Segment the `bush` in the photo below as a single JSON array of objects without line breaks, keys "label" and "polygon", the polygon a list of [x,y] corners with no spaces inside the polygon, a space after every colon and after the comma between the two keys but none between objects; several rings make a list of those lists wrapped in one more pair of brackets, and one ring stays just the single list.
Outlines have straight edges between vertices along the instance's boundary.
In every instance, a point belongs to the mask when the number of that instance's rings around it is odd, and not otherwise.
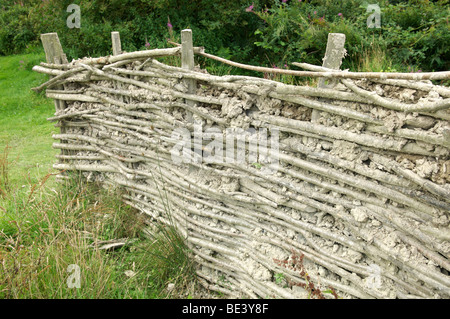
[{"label": "bush", "polygon": [[[182,29],[189,28],[193,30],[195,46],[206,46],[210,53],[223,52],[223,48],[230,48],[231,57],[245,61],[251,59],[252,45],[255,39],[254,32],[259,22],[257,17],[248,15],[245,11],[247,0],[228,2],[220,2],[209,0],[190,1],[186,0],[141,0],[137,1],[125,0],[93,0],[83,1],[81,5],[81,29],[69,29],[66,25],[66,19],[72,13],[67,13],[66,9],[69,4],[78,2],[73,0],[47,0],[30,7],[29,19],[37,40],[40,33],[57,32],[64,48],[69,58],[75,58],[91,55],[106,55],[111,53],[111,44],[110,35],[111,31],[120,31],[123,49],[129,51],[144,49],[147,42],[150,48],[168,47],[167,38],[179,41],[179,34]],[[257,3],[262,5],[271,2],[262,0]],[[168,28],[168,22],[172,24],[172,28]]]},{"label": "bush", "polygon": [[0,55],[7,55],[21,52],[35,40],[35,33],[28,18],[29,11],[26,7],[18,5],[0,7]]},{"label": "bush", "polygon": [[[346,47],[348,55],[344,61],[343,68],[359,69],[370,64],[367,59],[379,61],[372,66],[378,71],[395,68],[399,71],[420,70],[436,71],[449,69],[449,44],[450,36],[448,18],[450,11],[447,0],[430,1],[426,0],[392,1],[382,0],[378,2],[381,9],[381,29],[367,27],[367,0],[334,1],[330,0],[255,0],[222,1],[208,0],[67,0],[21,1],[5,0],[5,4],[0,9],[0,54],[19,53],[32,43],[40,45],[39,38],[40,33],[57,32],[69,59],[97,55],[111,54],[110,31],[120,31],[123,50],[129,51],[168,46],[166,39],[178,41],[181,29],[192,28],[195,46],[204,46],[208,52],[243,63],[284,67],[295,61],[321,64],[329,32],[340,32],[346,34]],[[67,6],[72,3],[81,4],[81,29],[69,29],[66,25],[66,19],[71,13],[66,12]],[[199,62],[204,66],[204,60],[199,58]]]},{"label": "bush", "polygon": [[265,49],[267,57],[271,64],[278,66],[287,65],[291,62],[298,61],[321,65],[326,46],[327,36],[331,32],[344,33],[346,37],[346,47],[348,55],[343,64],[343,68],[359,66],[370,48],[377,54],[384,53],[387,65],[394,63],[405,71],[407,65],[412,70],[420,67],[425,70],[449,70],[449,44],[450,37],[448,21],[449,8],[444,6],[448,1],[431,2],[426,0],[405,1],[397,4],[390,4],[386,1],[380,1],[381,15],[381,29],[367,27],[367,19],[369,15],[367,11],[367,2],[360,0],[352,0],[341,2],[325,0],[311,1],[276,1],[274,6],[267,8],[259,8],[252,12],[265,23],[255,33],[260,39],[254,43]]}]

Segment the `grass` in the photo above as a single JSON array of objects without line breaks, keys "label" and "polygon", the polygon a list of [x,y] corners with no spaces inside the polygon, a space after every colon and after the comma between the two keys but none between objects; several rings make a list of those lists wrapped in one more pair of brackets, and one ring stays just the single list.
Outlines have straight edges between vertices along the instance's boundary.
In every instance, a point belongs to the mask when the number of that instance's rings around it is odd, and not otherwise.
[{"label": "grass", "polygon": [[362,52],[358,59],[357,65],[354,66],[353,69],[359,72],[401,72],[403,67],[398,65],[394,65],[392,58],[386,55],[386,50],[379,46],[377,42],[374,39],[372,47],[366,48],[362,47]]},{"label": "grass", "polygon": [[56,151],[52,149],[52,134],[58,131],[46,119],[54,114],[54,105],[52,101],[46,98],[44,94],[37,94],[29,89],[45,81],[47,76],[30,71],[33,66],[44,60],[44,52],[35,51],[26,54],[4,57],[0,57],[0,151],[8,145],[11,147],[9,157],[14,164],[11,168],[11,177],[10,184],[17,185],[21,179],[28,177],[35,182],[40,178],[51,171],[51,164]]},{"label": "grass", "polygon": [[[157,225],[157,231],[149,235],[142,215],[120,201],[120,190],[105,189],[95,184],[86,184],[80,176],[72,176],[68,182],[56,183],[52,166],[56,152],[51,146],[53,141],[51,135],[59,131],[45,119],[54,114],[54,103],[43,95],[34,93],[30,89],[45,81],[46,76],[30,71],[33,66],[44,60],[43,52],[35,50],[26,54],[4,57],[0,57],[0,299],[44,298],[48,299],[85,298],[89,299],[146,298],[185,298],[196,294],[195,270],[185,243],[174,227]],[[113,240],[124,241],[124,245],[115,249],[103,249],[105,244]],[[70,285],[78,273],[70,271],[74,264],[79,271],[79,289]],[[172,283],[175,288],[169,291],[167,287]]]},{"label": "grass", "polygon": [[[145,235],[143,217],[117,199],[121,197],[116,190],[104,189],[94,184],[87,185],[77,178],[62,184],[57,189],[44,184],[49,174],[40,183],[10,191],[0,201],[0,299],[20,299],[24,298],[65,299],[73,298],[102,299],[126,299],[186,297],[195,290],[195,270],[183,241],[173,227],[160,227],[165,230],[149,238]],[[79,289],[70,287],[70,264],[80,268]],[[114,250],[102,250],[103,244],[119,238],[127,244]],[[177,289],[171,292],[166,289],[169,283],[174,284]]]}]

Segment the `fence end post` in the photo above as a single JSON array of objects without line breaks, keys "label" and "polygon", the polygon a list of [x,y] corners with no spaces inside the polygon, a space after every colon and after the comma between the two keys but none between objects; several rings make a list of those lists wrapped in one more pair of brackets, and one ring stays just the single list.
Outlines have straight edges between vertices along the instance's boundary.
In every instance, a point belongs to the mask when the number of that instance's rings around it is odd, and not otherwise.
[{"label": "fence end post", "polygon": [[[185,29],[181,31],[181,58],[182,68],[189,70],[193,70],[195,65],[194,64],[194,53],[193,46],[192,29]],[[187,93],[191,94],[195,94],[196,92],[197,83],[196,80],[190,79],[185,79],[184,82],[188,89]],[[193,115],[188,111],[188,121],[193,123]],[[186,103],[192,106],[196,103],[193,101],[186,100]]]},{"label": "fence end post", "polygon": [[[344,58],[346,51],[344,47],[346,38],[345,34],[341,33],[329,33],[327,43],[326,52],[324,57],[322,66],[331,69],[339,70],[341,66],[343,58]],[[335,86],[336,80],[321,78],[319,78],[318,87],[321,88],[331,88]],[[316,110],[312,110],[311,121],[315,123],[320,116],[320,112]]]},{"label": "fence end post", "polygon": [[120,36],[120,33],[116,31],[112,31],[114,32],[111,32],[112,43],[112,47],[113,55],[116,56],[121,54],[122,52]]}]

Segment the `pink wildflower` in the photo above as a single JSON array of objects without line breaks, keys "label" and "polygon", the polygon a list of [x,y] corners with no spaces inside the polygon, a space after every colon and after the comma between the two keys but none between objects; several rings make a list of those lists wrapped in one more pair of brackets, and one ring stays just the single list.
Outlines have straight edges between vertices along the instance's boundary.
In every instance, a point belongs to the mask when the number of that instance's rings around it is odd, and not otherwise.
[{"label": "pink wildflower", "polygon": [[344,15],[341,13],[337,13],[339,14],[337,15],[342,17]]},{"label": "pink wildflower", "polygon": [[247,8],[244,10],[247,12],[253,12],[254,4],[253,2],[252,5],[251,5]]}]

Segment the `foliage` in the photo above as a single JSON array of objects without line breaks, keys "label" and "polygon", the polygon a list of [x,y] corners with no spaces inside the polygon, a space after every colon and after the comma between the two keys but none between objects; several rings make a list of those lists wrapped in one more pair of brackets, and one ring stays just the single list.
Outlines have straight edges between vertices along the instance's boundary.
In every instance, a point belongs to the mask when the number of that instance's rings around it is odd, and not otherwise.
[{"label": "foliage", "polygon": [[[31,45],[39,45],[39,34],[57,31],[69,59],[90,55],[106,55],[111,53],[110,31],[120,31],[123,49],[129,51],[168,46],[166,39],[179,40],[180,30],[187,28],[193,29],[195,46],[205,46],[208,52],[243,63],[274,66],[285,68],[295,61],[321,64],[329,32],[340,32],[346,34],[346,48],[348,52],[343,68],[360,68],[364,63],[363,59],[382,53],[383,70],[393,67],[406,72],[408,65],[411,70],[449,70],[449,0],[431,0],[378,1],[381,11],[381,28],[367,28],[367,20],[371,12],[366,12],[369,2],[365,0],[334,1],[330,0],[249,0],[227,1],[203,0],[192,1],[186,0],[46,0],[4,0],[0,8],[0,55],[4,55],[21,52]],[[68,4],[79,4],[81,8],[81,28],[68,29],[66,21],[71,12],[67,12]],[[203,59],[199,58],[200,65],[206,66]]]},{"label": "foliage", "polygon": [[[33,35],[31,39],[27,38],[17,43],[11,42],[14,49],[0,49],[0,54],[9,54],[20,51],[24,47],[18,45],[26,41],[38,44],[40,33],[57,32],[69,58],[76,58],[89,55],[105,55],[110,54],[110,31],[120,31],[123,49],[129,51],[146,49],[146,42],[150,48],[167,46],[166,39],[173,37],[179,41],[179,34],[182,29],[189,28],[193,29],[195,45],[207,47],[209,52],[215,53],[225,48],[230,48],[231,55],[226,57],[241,60],[247,60],[251,57],[249,43],[253,43],[255,27],[259,22],[257,17],[249,16],[244,10],[247,1],[220,2],[211,0],[190,1],[186,0],[88,0],[84,1],[68,0],[46,0],[44,1],[32,1],[28,4],[13,4],[5,5],[0,10],[3,15],[7,16],[16,11],[29,14],[25,20],[27,25],[17,26],[8,20],[1,20],[0,25],[5,25],[12,33],[15,27]],[[79,4],[81,8],[81,29],[69,29],[66,25],[66,19],[71,13],[66,11],[67,6],[72,3]],[[261,5],[269,3],[269,0],[260,0]],[[4,41],[11,41],[11,34],[9,38],[3,36]],[[167,26],[170,20],[171,27]]]},{"label": "foliage", "polygon": [[450,11],[447,1],[410,0],[392,4],[387,1],[380,1],[379,5],[381,9],[381,28],[367,28],[367,20],[371,12],[367,13],[368,2],[361,0],[338,1],[320,0],[309,1],[276,1],[275,6],[255,9],[251,11],[265,23],[254,32],[260,38],[254,44],[265,49],[266,56],[272,65],[280,67],[293,62],[304,62],[320,65],[325,51],[328,33],[344,33],[346,37],[346,48],[348,55],[343,64],[344,68],[359,66],[370,48],[374,50],[372,55],[384,53],[386,60],[391,60],[395,64],[406,69],[407,64],[411,69],[436,70],[449,70],[449,44],[450,37],[448,19]]},{"label": "foliage", "polygon": [[29,19],[29,12],[27,8],[19,5],[14,5],[7,9],[3,8],[0,8],[0,54],[9,54],[18,53],[24,50],[35,38],[35,34]]}]

